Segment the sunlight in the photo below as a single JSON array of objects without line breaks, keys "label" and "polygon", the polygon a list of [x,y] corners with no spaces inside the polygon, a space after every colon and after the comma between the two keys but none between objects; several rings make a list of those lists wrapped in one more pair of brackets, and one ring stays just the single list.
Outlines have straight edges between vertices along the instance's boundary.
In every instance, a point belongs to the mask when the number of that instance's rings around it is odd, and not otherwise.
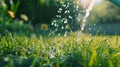
[{"label": "sunlight", "polygon": [[[79,5],[84,8],[88,8],[89,4],[90,4],[91,0],[75,0],[75,2]],[[103,2],[103,0],[96,0],[94,3],[94,5],[97,5]]]}]

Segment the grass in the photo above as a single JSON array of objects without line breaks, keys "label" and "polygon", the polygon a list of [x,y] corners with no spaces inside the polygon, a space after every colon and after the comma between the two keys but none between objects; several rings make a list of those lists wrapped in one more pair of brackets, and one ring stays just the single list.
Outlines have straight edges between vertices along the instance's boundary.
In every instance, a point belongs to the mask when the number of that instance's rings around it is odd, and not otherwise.
[{"label": "grass", "polygon": [[[118,36],[92,36],[85,34],[81,35],[80,37],[76,36],[76,33],[72,33],[65,37],[63,36],[56,36],[48,37],[38,36],[34,35],[30,37],[28,37],[24,35],[19,36],[16,34],[11,34],[4,36],[0,36],[0,63],[1,67],[70,67],[68,66],[73,67],[119,67],[120,65],[120,37]],[[80,39],[79,41],[77,40]]]}]

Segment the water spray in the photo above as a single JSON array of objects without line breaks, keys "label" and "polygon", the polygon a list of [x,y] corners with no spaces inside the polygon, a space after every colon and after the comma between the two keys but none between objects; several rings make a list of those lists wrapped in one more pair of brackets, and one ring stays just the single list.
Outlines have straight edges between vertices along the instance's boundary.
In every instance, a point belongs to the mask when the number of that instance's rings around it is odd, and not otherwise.
[{"label": "water spray", "polygon": [[[84,33],[85,28],[87,21],[88,16],[89,17],[91,9],[92,11],[93,5],[94,5],[96,0],[91,0],[91,1],[86,10],[85,11],[85,16],[83,18],[80,31],[78,33],[78,37],[83,33]],[[80,39],[81,38],[78,38],[78,42]]]},{"label": "water spray", "polygon": [[86,23],[88,16],[89,18],[90,12],[92,9],[95,2],[95,0],[92,0],[89,5],[85,12],[85,15],[82,22],[81,28],[81,32],[83,32],[85,30],[85,26],[87,22]]}]

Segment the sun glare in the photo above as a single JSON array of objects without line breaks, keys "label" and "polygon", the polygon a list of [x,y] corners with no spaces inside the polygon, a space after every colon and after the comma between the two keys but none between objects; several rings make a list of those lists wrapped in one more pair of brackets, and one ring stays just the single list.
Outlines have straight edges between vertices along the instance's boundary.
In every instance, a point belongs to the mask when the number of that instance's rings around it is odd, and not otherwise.
[{"label": "sun glare", "polygon": [[[89,5],[91,1],[92,0],[75,0],[76,4],[84,8],[87,8]],[[103,0],[96,0],[94,4],[95,5],[97,5],[103,2]]]}]

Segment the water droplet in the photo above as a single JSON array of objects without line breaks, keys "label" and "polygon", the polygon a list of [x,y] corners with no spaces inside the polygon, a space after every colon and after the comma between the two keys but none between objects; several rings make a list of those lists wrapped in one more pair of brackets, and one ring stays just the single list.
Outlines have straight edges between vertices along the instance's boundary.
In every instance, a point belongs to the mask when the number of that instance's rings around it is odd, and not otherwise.
[{"label": "water droplet", "polygon": [[73,17],[69,15],[69,18],[72,19]]},{"label": "water droplet", "polygon": [[64,22],[66,24],[68,21],[66,18]]},{"label": "water droplet", "polygon": [[68,36],[66,35],[68,34],[64,34],[64,37]]},{"label": "water droplet", "polygon": [[62,29],[64,29],[63,25],[61,28]]},{"label": "water droplet", "polygon": [[60,32],[58,35],[59,36],[61,36]]},{"label": "water droplet", "polygon": [[59,8],[60,11],[62,11],[62,8]]},{"label": "water droplet", "polygon": [[89,32],[91,29],[92,28],[89,28]]}]

